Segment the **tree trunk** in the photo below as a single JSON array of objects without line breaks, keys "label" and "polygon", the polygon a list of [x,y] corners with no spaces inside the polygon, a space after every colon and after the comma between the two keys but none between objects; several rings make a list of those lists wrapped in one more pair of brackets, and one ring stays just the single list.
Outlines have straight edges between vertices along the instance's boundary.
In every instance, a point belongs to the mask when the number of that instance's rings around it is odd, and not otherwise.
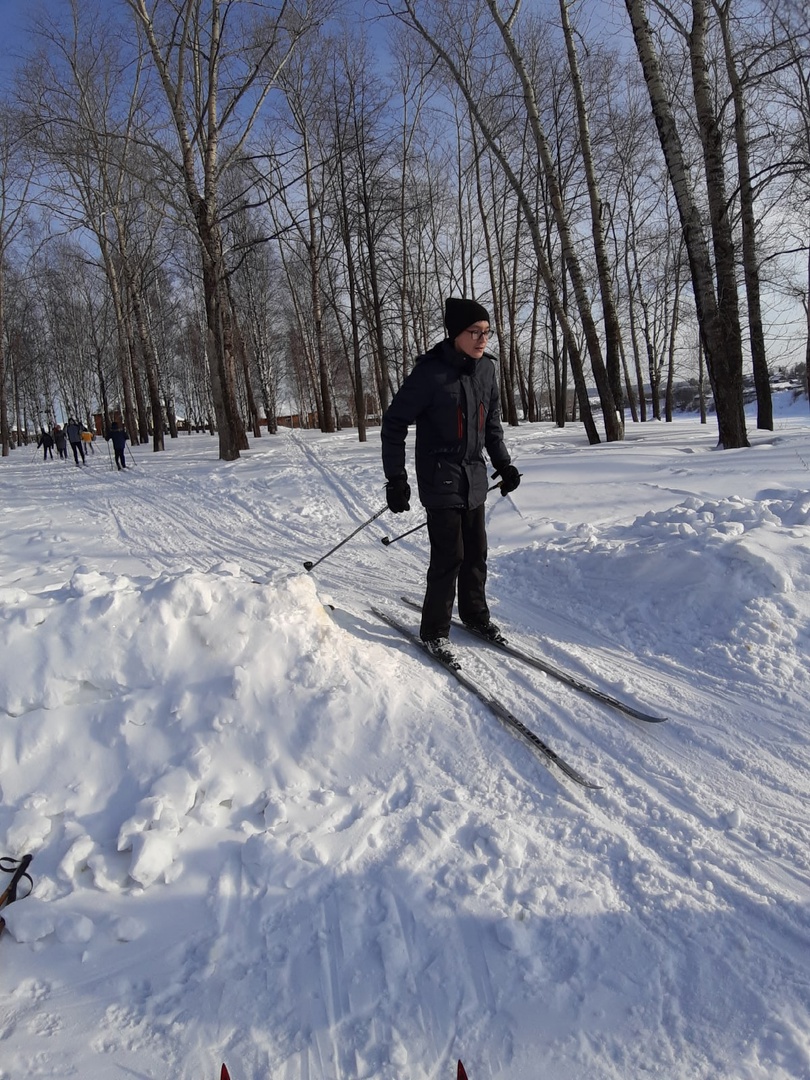
[{"label": "tree trunk", "polygon": [[[243,118],[236,136],[228,140],[228,153],[232,158],[240,154],[266,97],[289,58],[300,36],[312,27],[307,10],[296,23],[283,24],[284,4],[270,33],[260,39],[261,53],[253,57],[240,81],[225,81],[221,67],[229,53],[222,35],[238,25],[237,6],[212,0],[204,7],[189,0],[182,5],[182,14],[164,39],[162,51],[154,19],[159,5],[152,3],[150,12],[145,0],[126,0],[145,36],[171,115],[179,146],[179,159],[175,162],[195,224],[201,251],[203,290],[207,324],[207,347],[213,400],[219,434],[220,459],[234,461],[249,444],[237,404],[232,312],[224,282],[226,270],[222,244],[222,214],[218,197],[219,176],[223,166],[219,159],[221,137],[226,126],[231,134],[236,115]],[[272,55],[282,26],[288,37],[278,56]],[[247,50],[255,47],[254,31],[250,27],[241,43]],[[226,99],[220,115],[219,97],[221,89]]]},{"label": "tree trunk", "polygon": [[236,399],[236,374],[233,344],[233,329],[230,306],[224,281],[225,268],[222,251],[221,232],[219,226],[209,221],[204,200],[198,200],[196,207],[197,224],[202,248],[203,290],[206,314],[208,345],[207,349],[214,407],[219,438],[221,460],[237,460],[241,450],[248,448],[247,437]]},{"label": "tree trunk", "polygon": [[346,257],[347,287],[350,308],[353,372],[353,385],[359,442],[367,442],[367,415],[365,395],[365,380],[363,371],[359,332],[357,301],[357,282],[352,241],[347,221],[343,221],[343,238]]},{"label": "tree trunk", "polygon": [[[481,174],[478,141],[473,130],[474,169],[476,197],[484,245],[487,257],[486,261],[492,299],[492,313],[496,326],[500,328],[497,340],[499,378],[502,414],[508,425],[517,426],[518,420],[515,400],[511,358],[515,347],[514,306],[505,290],[499,287],[498,268],[503,269],[504,248],[503,225],[499,214],[489,213],[485,204],[483,182]],[[509,355],[506,350],[505,337],[507,326],[509,330]]]},{"label": "tree trunk", "polygon": [[145,319],[140,295],[134,282],[130,282],[130,293],[132,309],[145,368],[152,418],[152,426],[153,448],[155,452],[164,450],[162,407],[157,369],[157,362],[151,337]]},{"label": "tree trunk", "polygon": [[591,145],[590,129],[583,87],[572,29],[569,21],[567,0],[559,0],[559,4],[568,60],[576,106],[581,153],[583,160],[591,217],[591,231],[600,290],[605,335],[607,376],[618,417],[617,426],[619,439],[624,433],[621,333],[603,221],[603,206],[599,190]]},{"label": "tree trunk", "polygon": [[745,110],[744,90],[734,57],[729,20],[729,0],[720,4],[713,0],[713,5],[720,21],[726,66],[734,107],[734,127],[737,156],[742,234],[743,269],[748,311],[749,336],[755,389],[757,398],[757,428],[773,431],[773,406],[762,319],[761,292],[756,239],[756,221]]},{"label": "tree trunk", "polygon": [[[709,207],[717,284],[717,310],[721,332],[723,366],[722,381],[725,394],[737,398],[743,441],[733,445],[746,445],[742,377],[742,340],[733,235],[729,213],[729,201],[726,193],[725,170],[721,127],[714,110],[714,99],[706,56],[706,38],[708,31],[707,0],[692,0],[693,21],[689,47],[697,119],[703,147],[706,184]],[[721,405],[716,401],[719,418]],[[735,419],[729,414],[729,425]]]},{"label": "tree trunk", "polygon": [[0,442],[2,446],[2,457],[8,457],[10,450],[11,439],[8,421],[8,413],[6,365],[6,359],[5,306],[4,274],[2,265],[0,265]]},{"label": "tree trunk", "polygon": [[226,277],[224,284],[232,323],[232,336],[235,359],[238,363],[241,370],[247,411],[252,424],[254,438],[261,438],[261,430],[259,413],[251,380],[247,348],[237,315],[236,303],[233,294],[230,277]]},{"label": "tree trunk", "polygon": [[674,258],[674,294],[667,353],[667,375],[665,405],[665,418],[668,423],[673,421],[673,398],[675,371],[675,357],[680,316],[681,281],[682,259],[682,247],[680,245]]},{"label": "tree trunk", "polygon": [[[622,440],[624,427],[623,418],[619,410],[620,403],[614,397],[603,358],[600,339],[592,314],[589,296],[557,178],[547,137],[543,128],[534,88],[508,23],[502,17],[497,6],[497,0],[485,0],[498,28],[513,67],[519,78],[532,134],[549,187],[551,205],[584,334],[594,380],[602,407],[606,437],[608,441]],[[488,139],[492,148],[497,150],[497,141]]]},{"label": "tree trunk", "polygon": [[318,234],[317,208],[312,182],[312,165],[307,131],[302,124],[308,228],[307,249],[309,264],[310,289],[315,340],[315,358],[317,367],[322,405],[321,430],[326,433],[334,433],[335,429],[332,395],[324,344],[323,321],[323,310],[320,275],[320,242]]},{"label": "tree trunk", "polygon": [[[700,209],[692,193],[688,169],[671,106],[664,85],[643,0],[625,0],[657,127],[679,213],[688,256],[702,340],[717,413],[720,445],[728,449],[748,446],[742,395],[742,361],[739,320],[734,328],[732,312],[736,304],[736,284],[733,273],[733,250],[731,268],[727,263],[721,242],[720,251],[724,264],[718,267],[718,279],[722,281],[721,305],[715,292],[711,259],[703,230]],[[718,199],[713,148],[707,140],[706,156],[712,170],[706,181],[713,208],[713,218],[723,210]],[[700,87],[700,77],[702,38],[699,33],[693,36],[690,51],[693,55],[696,94],[700,88],[700,112],[704,111],[705,90]],[[728,278],[730,270],[734,296],[728,296]],[[698,15],[702,0],[693,0],[693,8]],[[701,127],[709,126],[709,117],[704,115]]]},{"label": "tree trunk", "polygon": [[[527,193],[512,168],[508,157],[502,150],[494,132],[488,124],[464,79],[463,75],[448,52],[421,22],[415,11],[414,0],[403,0],[412,24],[446,65],[464,95],[471,113],[489,148],[498,161],[517,198],[527,223],[538,263],[538,270],[542,276],[559,325],[563,334],[579,394],[586,386],[578,342],[559,295],[557,284],[545,253],[537,214]],[[617,438],[617,418],[603,363],[598,359],[594,372],[595,377],[599,372],[598,389],[607,405],[604,419],[608,438]],[[583,417],[590,444],[599,443],[599,435],[593,422],[586,393],[583,400],[579,397],[583,408]],[[531,93],[531,84],[524,69],[524,75]],[[596,335],[597,352],[601,356]],[[487,0],[491,6],[494,0]]]}]

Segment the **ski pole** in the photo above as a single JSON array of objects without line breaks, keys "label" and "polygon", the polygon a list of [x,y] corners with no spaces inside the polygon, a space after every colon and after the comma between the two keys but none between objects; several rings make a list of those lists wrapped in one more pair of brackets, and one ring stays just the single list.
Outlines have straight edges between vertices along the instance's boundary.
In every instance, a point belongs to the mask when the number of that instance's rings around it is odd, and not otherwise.
[{"label": "ski pole", "polygon": [[370,524],[389,508],[386,504],[368,519],[331,549],[315,561],[306,561],[302,564],[308,572],[335,552],[359,532]]},{"label": "ski pole", "polygon": [[[17,899],[17,888],[24,877],[32,887],[32,880],[27,871],[33,857],[30,853],[18,860],[7,858],[0,859],[0,871],[14,874],[8,886],[0,895],[0,908],[10,905]],[[5,927],[5,920],[0,916],[0,934]]]},{"label": "ski pole", "polygon": [[[425,527],[428,523],[427,520],[392,539],[387,536],[381,538],[381,543],[388,546]],[[487,489],[488,493],[493,490],[500,488],[501,484],[500,482],[493,485]]]},{"label": "ski pole", "polygon": [[387,536],[381,537],[381,543],[388,546],[427,526],[427,520],[418,525],[393,538]]}]

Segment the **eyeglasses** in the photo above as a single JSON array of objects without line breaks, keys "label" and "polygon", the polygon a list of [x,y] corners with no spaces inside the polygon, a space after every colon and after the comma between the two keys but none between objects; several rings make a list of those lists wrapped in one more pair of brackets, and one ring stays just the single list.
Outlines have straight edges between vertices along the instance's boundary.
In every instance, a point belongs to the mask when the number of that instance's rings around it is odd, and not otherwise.
[{"label": "eyeglasses", "polygon": [[465,331],[477,342],[482,340],[487,341],[493,332],[489,329],[483,330],[472,328]]}]

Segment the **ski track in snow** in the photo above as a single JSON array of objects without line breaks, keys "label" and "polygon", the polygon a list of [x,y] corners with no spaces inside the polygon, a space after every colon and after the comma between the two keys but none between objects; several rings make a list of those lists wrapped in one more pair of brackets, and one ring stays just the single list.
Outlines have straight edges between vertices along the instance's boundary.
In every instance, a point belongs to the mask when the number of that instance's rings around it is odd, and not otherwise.
[{"label": "ski track in snow", "polygon": [[[644,600],[620,608],[622,577],[613,592],[602,571],[646,536],[602,491],[633,445],[592,450],[594,523],[581,524],[571,480],[585,450],[546,425],[508,434],[525,477],[523,493],[488,503],[492,612],[535,652],[611,693],[670,716],[668,724],[648,727],[458,635],[465,668],[554,749],[604,787],[595,793],[577,790],[368,610],[373,603],[397,608],[400,593],[421,597],[427,549],[425,532],[386,548],[379,539],[417,525],[421,511],[380,519],[307,576],[302,570],[379,509],[384,497],[378,445],[358,446],[353,434],[286,433],[254,443],[244,462],[191,470],[138,448],[131,473],[63,469],[56,499],[41,473],[11,512],[5,535],[43,560],[22,586],[4,580],[12,649],[28,625],[48,626],[66,597],[96,616],[119,608],[131,619],[148,593],[151,612],[121,686],[104,684],[102,663],[69,653],[61,683],[9,699],[2,718],[15,738],[0,743],[0,834],[45,845],[35,864],[41,894],[26,901],[30,943],[9,950],[29,974],[0,977],[0,1076],[211,1076],[225,1059],[234,1079],[449,1078],[456,1055],[465,1058],[471,1078],[578,1080],[653,1076],[678,1080],[797,1080],[810,1075],[808,938],[810,886],[806,656],[807,612],[789,591],[759,600],[756,575],[779,569],[754,550],[727,561],[721,528],[709,568],[754,575],[750,606],[738,618],[758,617],[748,669],[742,636],[691,654]],[[653,511],[688,546],[703,500],[730,529],[748,528],[749,506],[726,503],[728,481],[706,438],[689,438],[685,467],[667,444],[643,438]],[[56,715],[65,711],[89,766],[126,778],[101,809],[82,803],[80,785],[51,805],[15,784],[15,768],[45,784]],[[272,667],[278,634],[305,641],[316,624],[320,637],[291,673]],[[212,668],[186,680],[171,664],[172,645],[183,632]],[[354,694],[367,703],[367,716],[348,731],[340,721]],[[544,454],[553,461],[553,490],[534,501],[526,489],[543,482]],[[68,980],[48,967],[56,949],[76,955]],[[276,677],[290,683],[289,718],[270,692]],[[56,947],[44,931],[49,900],[59,913]],[[317,625],[312,589],[336,611]],[[145,933],[139,904],[162,890]],[[71,527],[75,504],[93,518],[91,531]],[[777,434],[756,453],[797,450]],[[276,613],[274,591],[289,587],[291,608]],[[206,627],[227,611],[227,641]],[[189,606],[183,623],[172,622],[177,603]],[[263,699],[281,710],[261,722]],[[142,883],[131,878],[140,849]]]}]

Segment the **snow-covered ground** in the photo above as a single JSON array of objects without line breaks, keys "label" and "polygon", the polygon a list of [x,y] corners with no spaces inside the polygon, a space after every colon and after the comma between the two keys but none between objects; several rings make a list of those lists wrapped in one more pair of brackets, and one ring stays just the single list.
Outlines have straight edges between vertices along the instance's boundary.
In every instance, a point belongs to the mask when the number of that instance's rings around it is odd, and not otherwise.
[{"label": "snow-covered ground", "polygon": [[143,446],[127,474],[114,472],[103,442],[85,469],[21,449],[0,462],[0,856],[32,855],[33,894],[4,909],[8,925],[0,940],[0,1077],[217,1079],[224,1060],[234,1080],[452,1080],[461,1057],[471,1080],[793,1080],[810,1077],[810,675],[810,418],[806,402],[778,409],[774,433],[751,430],[748,450],[717,451],[716,426],[689,419],[629,427],[626,442],[588,448],[581,429],[527,424],[506,434],[524,481],[512,498],[489,497],[492,614],[521,643],[616,696],[669,715],[666,725],[643,725],[457,634],[466,670],[602,789],[583,792],[549,768],[476,700],[369,612],[372,602],[417,622],[397,597],[421,594],[426,558],[425,531],[387,547],[379,542],[422,521],[420,508],[395,518],[387,512],[310,573],[303,569],[384,505],[378,434],[290,432],[257,440],[238,463],[220,463],[211,436],[182,436],[158,456]]}]

